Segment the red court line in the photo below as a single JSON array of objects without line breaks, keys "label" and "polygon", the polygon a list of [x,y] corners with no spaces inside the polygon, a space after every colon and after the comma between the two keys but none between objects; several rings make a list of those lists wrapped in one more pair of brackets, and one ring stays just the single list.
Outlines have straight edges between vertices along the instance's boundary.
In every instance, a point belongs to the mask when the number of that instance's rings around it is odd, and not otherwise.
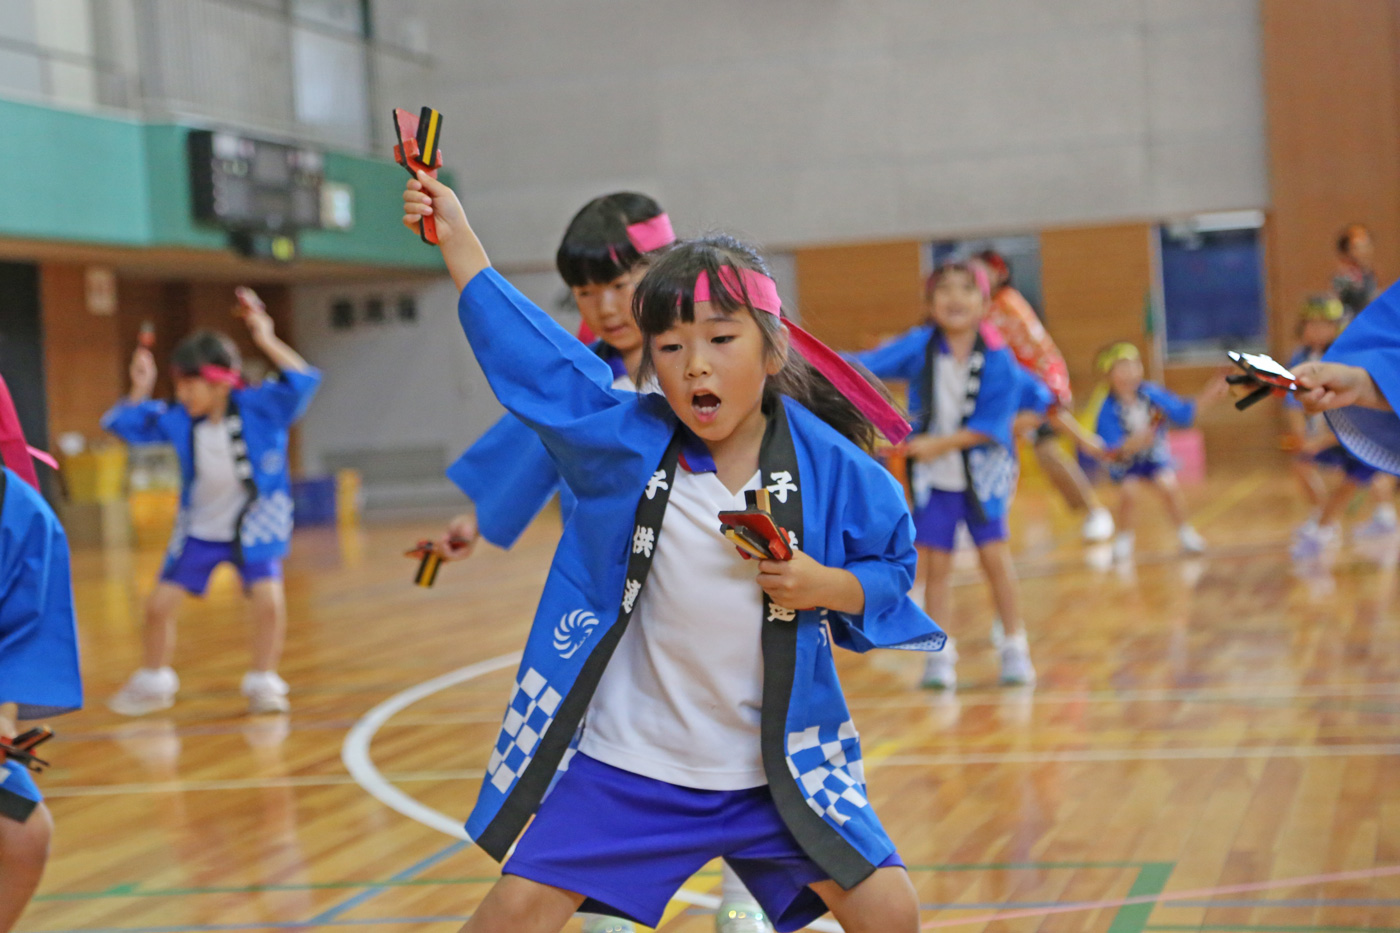
[{"label": "red court line", "polygon": [[1032,908],[987,914],[966,918],[929,921],[921,925],[921,930],[927,930],[1076,912],[1081,912],[1179,900],[1190,900],[1257,891],[1314,885],[1400,875],[1400,865],[1360,870],[1307,876],[1184,891],[1145,895],[1119,899],[1077,903],[1047,908]]}]

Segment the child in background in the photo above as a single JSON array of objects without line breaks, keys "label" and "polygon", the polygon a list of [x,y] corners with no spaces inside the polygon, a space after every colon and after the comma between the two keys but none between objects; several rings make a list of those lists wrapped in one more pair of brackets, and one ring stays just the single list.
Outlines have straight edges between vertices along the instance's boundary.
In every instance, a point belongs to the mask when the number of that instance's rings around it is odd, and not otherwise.
[{"label": "child in background", "polygon": [[1361,224],[1351,224],[1339,234],[1337,241],[1338,267],[1333,278],[1333,291],[1344,306],[1346,317],[1344,324],[1348,323],[1361,313],[1375,298],[1379,292],[1374,266],[1374,245],[1368,228]]},{"label": "child in background", "polygon": [[[5,465],[0,471],[0,739],[11,740],[20,732],[19,721],[43,719],[81,708],[82,696],[68,544],[62,525],[39,493],[33,465],[8,393],[0,391],[0,425],[10,426],[6,438],[15,442],[0,446]],[[39,884],[46,863],[53,822],[35,782],[23,765],[0,754],[0,933],[11,930]]]},{"label": "child in background", "polygon": [[[405,190],[405,225],[435,215],[443,256],[461,293],[459,318],[498,399],[539,434],[578,499],[555,556],[503,728],[466,832],[499,859],[534,815],[499,881],[463,929],[469,933],[551,933],[586,901],[655,926],[678,885],[709,860],[722,855],[739,871],[780,930],[796,930],[830,908],[848,933],[915,933],[919,906],[906,872],[865,796],[858,738],[836,679],[832,645],[937,650],[942,634],[906,597],[914,566],[910,523],[897,484],[856,442],[872,441],[872,418],[898,440],[909,428],[864,380],[805,332],[781,320],[776,288],[754,251],[724,236],[676,246],[653,263],[633,304],[645,339],[641,375],[655,374],[662,396],[614,392],[612,371],[493,271],[452,190],[423,173]],[[790,561],[744,562],[718,530],[717,512],[742,507],[744,491],[766,489],[795,554]],[[587,712],[586,727],[566,770],[544,799]]]},{"label": "child in background", "polygon": [[288,551],[293,523],[287,450],[289,428],[305,411],[320,382],[320,373],[275,335],[273,321],[251,290],[241,289],[242,315],[256,345],[281,372],[254,388],[242,384],[238,349],[225,334],[199,331],[179,343],[172,356],[177,404],[150,400],[157,368],[150,350],[138,347],[131,362],[131,393],[103,417],[104,428],[131,444],[171,443],[180,461],[182,481],[180,508],[160,579],[147,602],[143,640],[143,665],[108,703],[115,712],[136,716],[171,707],[180,683],[172,667],[176,615],[186,593],[203,597],[211,573],[219,563],[232,563],[240,573],[252,612],[252,663],[240,686],[251,714],[288,711],[287,685],[276,672],[285,636],[285,600],[280,561]]},{"label": "child in background", "polygon": [[[1007,685],[1033,684],[1036,678],[1019,604],[1019,589],[1009,548],[1006,514],[1017,476],[1012,429],[1024,393],[1021,370],[1009,349],[989,343],[982,327],[991,300],[987,271],[978,261],[945,263],[925,283],[925,301],[931,322],[855,358],[880,378],[906,380],[917,429],[905,446],[910,459],[909,479],[914,501],[915,539],[926,570],[926,610],[947,628],[951,605],[952,560],[958,526],[965,525],[972,537],[1004,631],[1000,646],[1000,683]],[[955,688],[957,652],[951,637],[945,650],[928,656],[922,681],[927,688]]]},{"label": "child in background", "polygon": [[1058,432],[1068,434],[1078,447],[1093,455],[1101,454],[1096,437],[1084,430],[1075,417],[1067,364],[1033,308],[1021,293],[1010,284],[1011,270],[1005,258],[989,248],[977,256],[987,267],[991,276],[992,298],[988,320],[1005,341],[1021,366],[1046,386],[1053,396],[1053,404],[1043,412],[1044,416],[1032,429],[1033,448],[1040,466],[1072,510],[1086,512],[1081,534],[1086,542],[1105,542],[1112,538],[1114,531],[1112,514],[1099,499],[1077,458],[1067,455],[1059,445]]},{"label": "child in background", "polygon": [[[615,374],[614,388],[637,392],[636,375],[642,355],[642,338],[632,314],[632,295],[653,254],[676,242],[670,219],[651,197],[634,192],[619,192],[592,199],[570,221],[556,254],[556,267],[571,292],[582,319],[581,334]],[[509,548],[558,489],[565,519],[572,512],[573,494],[560,486],[559,473],[536,433],[507,413],[450,467],[447,475],[471,500],[474,509],[453,519],[435,546],[441,557],[452,562],[469,556],[479,535],[500,548]],[[501,463],[510,463],[510,470],[501,470]]]},{"label": "child in background", "polygon": [[[613,370],[615,390],[638,391],[637,376],[642,356],[642,336],[631,311],[634,291],[653,256],[676,242],[670,219],[654,199],[639,193],[621,192],[594,198],[570,221],[556,254],[556,266],[580,311],[584,334],[601,336],[589,346]],[[471,554],[478,536],[508,550],[557,490],[561,493],[561,518],[567,522],[576,501],[536,433],[511,414],[506,414],[449,468],[448,475],[472,502],[473,509],[454,518],[434,547],[446,561],[462,560]],[[772,928],[760,906],[730,866],[723,863],[721,903],[715,915],[716,933],[770,933]],[[634,925],[626,919],[585,914],[582,933],[633,933]],[[646,390],[658,391],[653,380]]]},{"label": "child in background", "polygon": [[1116,560],[1129,561],[1134,553],[1136,512],[1142,482],[1151,483],[1162,497],[1177,532],[1180,549],[1189,554],[1203,553],[1206,545],[1199,533],[1188,523],[1183,499],[1167,444],[1166,422],[1183,427],[1193,424],[1198,408],[1224,397],[1229,390],[1222,374],[1212,378],[1194,400],[1183,399],[1159,385],[1145,381],[1140,354],[1134,344],[1120,341],[1099,353],[1098,368],[1107,380],[1108,391],[1098,415],[1096,430],[1106,446],[1109,476],[1120,492],[1118,531],[1112,550]]}]

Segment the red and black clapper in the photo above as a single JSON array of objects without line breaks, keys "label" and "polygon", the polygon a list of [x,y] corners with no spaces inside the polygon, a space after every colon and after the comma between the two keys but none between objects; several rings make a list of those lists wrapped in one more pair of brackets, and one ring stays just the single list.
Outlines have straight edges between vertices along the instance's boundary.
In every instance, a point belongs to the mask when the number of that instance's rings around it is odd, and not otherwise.
[{"label": "red and black clapper", "polygon": [[[397,108],[393,111],[393,121],[398,141],[394,148],[395,161],[406,168],[411,177],[417,178],[417,171],[424,171],[436,179],[442,160],[439,144],[442,115],[431,107],[423,107],[417,117],[405,110]],[[425,216],[420,221],[420,235],[424,242],[431,244],[438,243],[434,216]]]},{"label": "red and black clapper", "polygon": [[1268,355],[1229,351],[1227,355],[1243,372],[1225,377],[1230,385],[1241,385],[1255,388],[1250,394],[1235,401],[1235,407],[1239,410],[1244,410],[1273,394],[1300,391],[1295,375]]},{"label": "red and black clapper", "polygon": [[[427,588],[434,585],[442,562],[442,557],[435,552],[433,542],[429,540],[420,540],[414,548],[406,552],[404,556],[421,560],[413,582],[419,586]],[[454,548],[465,546],[469,543],[466,539],[454,537],[448,540],[449,545]]]},{"label": "red and black clapper", "polygon": [[747,508],[743,510],[723,511],[719,513],[720,529],[745,559],[789,561],[793,555],[788,533],[775,523],[771,513],[770,495],[767,489],[745,491]]},{"label": "red and black clapper", "polygon": [[41,726],[27,731],[11,740],[0,739],[0,759],[14,760],[32,772],[40,772],[50,764],[33,753],[35,748],[53,737],[53,732],[47,727]]}]

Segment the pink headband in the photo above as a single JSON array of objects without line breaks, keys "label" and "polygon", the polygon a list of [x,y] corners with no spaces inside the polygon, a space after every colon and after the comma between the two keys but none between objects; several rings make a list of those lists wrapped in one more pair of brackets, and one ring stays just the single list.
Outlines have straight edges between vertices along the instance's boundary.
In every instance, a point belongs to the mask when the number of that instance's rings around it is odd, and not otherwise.
[{"label": "pink headband", "polygon": [[987,268],[981,261],[969,260],[943,263],[931,273],[926,282],[925,289],[926,295],[930,295],[943,275],[952,270],[965,270],[972,276],[977,287],[984,297],[990,300],[991,296],[990,280]]},{"label": "pink headband", "polygon": [[244,384],[241,374],[236,370],[212,364],[206,364],[201,366],[197,374],[201,378],[213,383],[227,385],[234,388],[242,388]]},{"label": "pink headband", "polygon": [[628,225],[626,230],[629,241],[639,253],[647,253],[675,243],[676,237],[668,214],[662,213],[652,218]]},{"label": "pink headband", "polygon": [[[789,331],[792,346],[861,411],[891,443],[900,444],[912,431],[912,427],[867,380],[844,359],[811,334],[789,320],[783,320]],[[751,306],[781,318],[781,303],[776,286],[772,279],[753,270],[739,270],[723,265],[719,271],[719,279],[731,297],[741,301],[746,294]],[[710,301],[712,293],[708,274],[702,271],[695,282],[694,303]]]}]

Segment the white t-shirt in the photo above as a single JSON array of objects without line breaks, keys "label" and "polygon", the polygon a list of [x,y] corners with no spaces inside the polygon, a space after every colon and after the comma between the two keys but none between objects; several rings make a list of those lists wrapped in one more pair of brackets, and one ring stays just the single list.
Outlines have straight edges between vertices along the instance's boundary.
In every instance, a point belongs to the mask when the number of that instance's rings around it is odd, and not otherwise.
[{"label": "white t-shirt", "polygon": [[1140,396],[1135,396],[1131,401],[1125,404],[1120,403],[1122,412],[1122,425],[1128,435],[1136,434],[1151,427],[1152,417],[1151,409],[1147,400]]},{"label": "white t-shirt", "polygon": [[190,522],[188,533],[190,537],[213,542],[230,542],[235,539],[237,519],[247,500],[247,492],[236,474],[230,436],[226,424],[205,419],[196,424],[193,431],[195,477],[190,496]]},{"label": "white t-shirt", "polygon": [[[939,436],[949,435],[961,429],[971,367],[971,357],[963,361],[948,353],[941,353],[937,359],[934,390],[936,398],[935,418],[930,425],[928,433]],[[961,451],[952,451],[932,461],[916,460],[911,481],[915,489],[933,489],[958,492],[966,489],[966,476]]]},{"label": "white t-shirt", "polygon": [[[743,560],[719,530],[718,511],[745,508],[743,492],[732,495],[713,472],[695,473],[680,468],[657,540],[652,569],[633,617],[599,683],[588,710],[580,751],[592,758],[633,773],[685,787],[706,790],[737,790],[766,785],[760,741],[763,676],[761,641],[762,593],[756,582],[756,564]],[[758,489],[757,472],[744,489]]]}]

